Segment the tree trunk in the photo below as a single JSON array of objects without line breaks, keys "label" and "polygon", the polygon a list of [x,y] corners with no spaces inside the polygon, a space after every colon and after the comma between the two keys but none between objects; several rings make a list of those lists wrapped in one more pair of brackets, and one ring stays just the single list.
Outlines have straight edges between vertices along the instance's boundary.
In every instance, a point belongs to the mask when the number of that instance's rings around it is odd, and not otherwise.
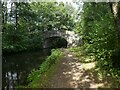
[{"label": "tree trunk", "polygon": [[120,2],[115,2],[117,3],[110,3],[111,10],[115,18],[116,23],[117,27],[117,31],[120,32]]},{"label": "tree trunk", "polygon": [[111,10],[115,18],[116,29],[118,33],[118,43],[120,47],[120,2],[113,2],[115,3],[110,3]]}]

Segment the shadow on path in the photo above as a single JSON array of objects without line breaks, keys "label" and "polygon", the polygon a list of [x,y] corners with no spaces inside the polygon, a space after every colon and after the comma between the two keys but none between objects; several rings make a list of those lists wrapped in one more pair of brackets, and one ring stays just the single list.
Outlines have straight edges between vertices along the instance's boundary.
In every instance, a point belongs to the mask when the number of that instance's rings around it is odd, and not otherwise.
[{"label": "shadow on path", "polygon": [[72,53],[67,50],[64,50],[64,57],[61,61],[55,74],[49,82],[48,87],[51,88],[96,88],[108,86],[107,81],[104,79],[99,79],[97,76],[97,74],[94,69],[95,67],[96,62],[85,63],[81,63],[79,59],[74,57]]}]

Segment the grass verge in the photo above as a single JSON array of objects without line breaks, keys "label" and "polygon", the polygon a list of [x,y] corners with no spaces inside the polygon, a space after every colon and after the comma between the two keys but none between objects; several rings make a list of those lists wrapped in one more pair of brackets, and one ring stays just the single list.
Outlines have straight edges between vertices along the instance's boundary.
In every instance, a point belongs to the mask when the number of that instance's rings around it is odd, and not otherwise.
[{"label": "grass verge", "polygon": [[29,83],[28,86],[18,86],[15,88],[43,88],[47,87],[48,82],[51,78],[56,70],[57,70],[57,66],[62,58],[63,54],[59,49],[53,49],[51,55],[46,58],[46,59],[40,66],[37,70],[33,69],[30,74],[29,74],[27,79]]}]

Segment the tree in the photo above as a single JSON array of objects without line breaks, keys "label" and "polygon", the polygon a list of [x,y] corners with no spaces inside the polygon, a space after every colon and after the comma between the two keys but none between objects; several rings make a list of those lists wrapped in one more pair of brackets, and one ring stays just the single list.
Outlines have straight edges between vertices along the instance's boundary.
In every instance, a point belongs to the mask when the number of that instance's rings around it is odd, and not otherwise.
[{"label": "tree", "polygon": [[10,51],[8,52],[14,51],[18,51],[25,50],[29,49],[42,48],[42,32],[52,30],[72,30],[74,25],[73,20],[70,14],[68,14],[67,10],[69,10],[65,7],[64,3],[48,2],[40,2],[36,3],[34,2],[30,3],[20,2],[22,3],[16,2],[14,2],[10,1],[10,7],[7,7],[7,4],[3,3],[3,23],[4,21],[3,28],[3,51]]},{"label": "tree", "polygon": [[107,74],[113,75],[114,78],[117,75],[119,75],[119,71],[116,67],[118,68],[119,64],[120,66],[119,59],[119,50],[120,48],[118,46],[118,32],[116,30],[116,25],[119,25],[115,23],[115,19],[111,11],[110,4],[111,3],[99,3],[93,2],[95,3],[84,3],[83,10],[84,11],[79,14],[83,15],[81,17],[81,19],[77,27],[77,32],[81,34],[83,38],[84,43],[83,47],[87,54],[90,55],[94,55],[96,57],[97,63],[97,67],[98,65],[101,71],[102,71],[106,70]]}]

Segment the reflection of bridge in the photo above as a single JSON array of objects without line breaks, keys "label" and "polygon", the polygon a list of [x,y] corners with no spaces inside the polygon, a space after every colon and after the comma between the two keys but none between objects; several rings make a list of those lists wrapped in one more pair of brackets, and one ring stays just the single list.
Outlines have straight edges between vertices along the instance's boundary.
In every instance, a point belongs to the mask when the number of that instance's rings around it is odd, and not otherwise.
[{"label": "reflection of bridge", "polygon": [[66,31],[60,30],[62,31],[57,31],[53,30],[55,31],[47,31],[42,34],[43,35],[44,43],[44,49],[47,45],[46,46],[47,42],[45,40],[52,37],[59,37],[63,38],[67,41],[68,45],[67,43],[68,48],[70,46],[76,46],[80,44],[81,44],[82,40],[82,38],[77,34],[73,31],[68,31],[64,30]]}]

